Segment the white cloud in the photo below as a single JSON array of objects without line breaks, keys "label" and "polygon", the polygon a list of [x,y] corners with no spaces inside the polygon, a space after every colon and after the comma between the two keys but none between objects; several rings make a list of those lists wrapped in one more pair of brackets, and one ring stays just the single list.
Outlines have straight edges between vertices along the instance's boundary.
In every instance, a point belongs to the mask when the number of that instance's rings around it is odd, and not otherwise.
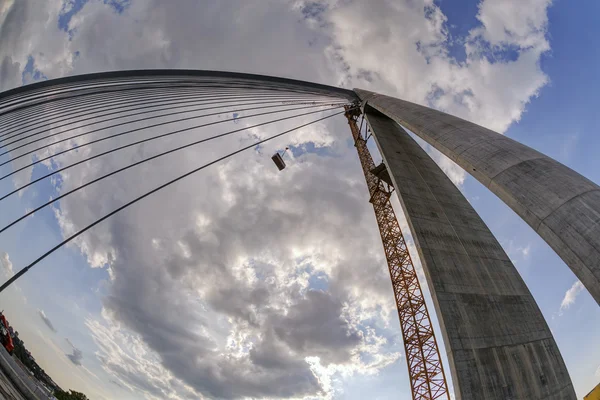
[{"label": "white cloud", "polygon": [[563,310],[564,311],[574,304],[578,295],[585,288],[578,279],[566,292],[560,306],[560,311],[559,315],[562,315]]},{"label": "white cloud", "polygon": [[502,242],[504,248],[511,259],[511,260],[518,268],[523,267],[530,258],[531,252],[531,243],[523,244],[525,243],[515,243],[514,239],[510,239]]},{"label": "white cloud", "polygon": [[[103,316],[85,321],[98,350],[95,357],[123,391],[141,392],[150,398],[328,397],[336,393],[335,381],[357,374],[374,374],[398,359],[400,347],[384,338],[399,338],[399,328],[388,323],[394,314],[394,304],[379,236],[354,149],[347,146],[348,126],[341,118],[307,128],[205,171],[142,202],[84,234],[72,243],[93,267],[109,266],[110,276],[103,302]],[[527,103],[548,80],[539,67],[539,56],[549,48],[545,38],[547,2],[482,2],[478,17],[482,24],[467,37],[467,60],[457,63],[448,53],[447,19],[433,1],[402,1],[350,2],[333,0],[316,3],[267,1],[258,6],[241,1],[207,4],[190,1],[167,7],[162,1],[133,2],[120,16],[101,1],[90,1],[70,20],[73,38],[56,26],[61,2],[4,2],[0,8],[0,80],[4,88],[20,85],[22,69],[31,55],[39,71],[52,78],[76,73],[135,68],[197,68],[254,72],[378,90],[420,103],[432,105],[502,132],[520,117]],[[54,211],[64,237],[130,199],[233,148],[292,126],[291,122],[215,142],[145,165],[62,200]],[[123,151],[62,174],[61,193],[139,158],[185,142],[183,136],[144,146],[143,152]],[[327,154],[306,153],[292,158],[284,174],[275,171],[268,156],[288,145],[306,148],[310,142]],[[122,139],[55,158],[55,167],[66,165],[127,141]],[[434,157],[457,186],[464,182],[465,173],[444,157]],[[493,59],[485,48],[492,46],[495,52],[516,48],[516,60]],[[320,277],[322,290],[309,290],[310,283]],[[193,134],[217,133],[227,128],[218,127]],[[63,143],[54,150],[66,149],[74,143]],[[81,363],[81,352],[69,354]],[[412,256],[417,254],[407,235]],[[18,179],[30,180],[30,171]]]},{"label": "white cloud", "polygon": [[548,21],[546,9],[551,5],[552,0],[485,0],[480,3],[477,18],[483,25],[470,33],[474,36],[479,34],[493,46],[515,45],[523,49],[534,48],[541,52],[549,49],[549,44],[546,38],[546,33]]},{"label": "white cloud", "polygon": [[443,154],[436,150],[430,147],[430,154],[434,160],[438,165],[456,186],[460,188],[464,183],[466,176],[465,171],[460,167],[453,161]]},{"label": "white cloud", "polygon": [[7,277],[12,277],[14,274],[12,261],[11,263],[8,253],[4,252],[0,252],[0,263],[2,266],[2,270],[3,274]]},{"label": "white cloud", "polygon": [[[374,7],[372,3],[356,2],[349,4],[342,2],[332,5],[329,12],[330,28],[334,40],[330,49],[346,67],[346,77],[354,83],[381,90],[421,104],[429,101],[434,105],[503,133],[512,121],[519,119],[525,105],[548,80],[539,67],[539,56],[549,48],[545,38],[547,19],[544,7],[540,7],[540,3],[550,4],[548,1],[497,1],[485,0],[480,7],[479,19],[488,23],[472,31],[467,47],[479,50],[469,52],[464,64],[455,62],[446,49],[448,34],[444,27],[445,20],[439,8],[429,1],[417,2],[378,1]],[[502,60],[491,62],[483,50],[480,36],[492,41],[493,46],[517,45],[518,58],[514,61]],[[512,18],[525,22],[534,19],[532,28],[516,28]],[[511,35],[500,38],[496,27],[505,27]],[[423,6],[430,10],[429,18],[423,18]]]},{"label": "white cloud", "polygon": [[[550,49],[546,39],[547,23],[546,8],[550,5],[550,0],[506,1],[484,0],[480,5],[478,18],[483,24],[472,30],[464,45],[468,56],[464,62],[457,62],[448,52],[447,45],[450,40],[445,26],[447,22],[440,9],[431,1],[411,1],[345,2],[332,0],[323,18],[332,38],[328,51],[331,59],[345,72],[344,81],[349,85],[382,92],[421,104],[430,105],[502,133],[506,131],[511,123],[519,120],[527,104],[549,80],[539,65],[540,55]],[[467,174],[444,156],[437,155],[442,167],[459,186]],[[510,50],[516,54],[516,59],[506,59],[500,54]],[[428,18],[424,18],[423,8],[428,9]]]}]

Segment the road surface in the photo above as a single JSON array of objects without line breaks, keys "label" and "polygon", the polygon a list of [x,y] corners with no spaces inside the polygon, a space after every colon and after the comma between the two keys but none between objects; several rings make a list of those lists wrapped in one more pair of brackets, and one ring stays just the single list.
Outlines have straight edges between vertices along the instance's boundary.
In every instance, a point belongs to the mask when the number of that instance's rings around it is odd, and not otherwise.
[{"label": "road surface", "polygon": [[5,400],[26,400],[13,385],[8,377],[3,373],[0,368],[0,399]]}]

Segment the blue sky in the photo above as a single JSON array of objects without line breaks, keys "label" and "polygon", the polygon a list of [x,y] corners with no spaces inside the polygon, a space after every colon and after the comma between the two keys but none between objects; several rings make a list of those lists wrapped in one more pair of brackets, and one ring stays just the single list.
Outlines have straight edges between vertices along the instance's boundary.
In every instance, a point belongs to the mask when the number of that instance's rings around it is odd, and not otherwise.
[{"label": "blue sky", "polygon": [[[552,51],[541,58],[541,67],[550,79],[550,83],[541,90],[539,96],[531,101],[519,122],[512,125],[505,134],[562,162],[596,182],[600,181],[599,161],[597,153],[600,143],[597,133],[600,128],[600,118],[597,113],[598,95],[600,88],[595,66],[600,65],[600,54],[595,43],[597,28],[594,23],[595,17],[600,10],[600,4],[594,1],[581,1],[575,5],[566,1],[556,1],[549,10],[549,34]],[[463,189],[477,210],[511,256],[541,308],[553,332],[567,364],[572,378],[580,396],[587,393],[584,388],[591,388],[600,381],[600,377],[591,373],[595,370],[600,354],[596,332],[600,332],[600,308],[584,289],[578,296],[577,301],[560,316],[561,296],[556,295],[566,292],[577,280],[564,263],[535,232],[502,202],[472,178],[467,178]],[[518,252],[518,247],[531,249],[526,257]]]},{"label": "blue sky", "polygon": [[[511,137],[551,156],[596,182],[600,181],[599,161],[597,154],[600,140],[597,134],[600,128],[600,119],[597,112],[598,96],[600,84],[595,72],[600,62],[600,54],[595,43],[597,28],[594,22],[594,15],[600,11],[600,4],[593,1],[579,1],[577,5],[564,1],[557,1],[549,10],[549,34],[553,51],[541,58],[541,66],[550,78],[550,82],[528,106],[520,122],[512,125],[506,134]],[[591,373],[596,370],[600,352],[596,332],[600,332],[600,308],[585,290],[581,291],[573,305],[560,316],[561,297],[556,293],[565,293],[577,280],[557,255],[525,224],[505,205],[471,178],[465,183],[465,192],[479,197],[474,205],[495,234],[500,238],[506,250],[506,242],[511,240],[516,244],[532,246],[528,259],[515,263],[540,306],[555,336],[580,397],[600,381],[600,377]]]},{"label": "blue sky", "polygon": [[[439,107],[491,127],[562,162],[596,182],[600,182],[599,140],[600,117],[598,113],[600,52],[596,46],[598,2],[556,0],[546,11],[546,0],[529,0],[520,7],[507,7],[507,15],[531,14],[534,21],[548,21],[509,43],[494,42],[494,31],[477,17],[482,1],[436,1],[434,9],[412,1],[378,2],[372,8],[350,1],[347,6],[324,1],[298,8],[293,4],[273,4],[269,7],[183,4],[169,8],[135,1],[76,1],[19,9],[12,1],[0,6],[0,32],[6,32],[6,47],[0,53],[2,89],[48,78],[113,69],[150,68],[186,68],[240,70],[371,89]],[[290,252],[272,253],[258,246],[243,267],[261,277],[271,275],[273,259],[297,269],[287,280],[306,281],[300,295],[310,290],[331,294],[333,300],[348,303],[358,330],[374,332],[358,351],[366,358],[403,352],[395,315],[390,313],[391,295],[384,270],[370,205],[363,198],[362,177],[344,120],[313,131],[260,148],[266,154],[290,146],[288,176],[274,175],[267,162],[255,154],[218,170],[221,178],[199,177],[196,192],[182,192],[182,196],[198,196],[198,204],[166,204],[158,199],[127,213],[82,241],[56,252],[19,281],[20,291],[12,289],[0,296],[6,314],[41,363],[60,384],[82,390],[94,398],[141,398],[159,393],[184,396],[192,379],[127,313],[134,308],[151,315],[152,299],[126,299],[120,290],[139,293],[127,270],[141,271],[140,283],[161,273],[150,264],[169,265],[178,256],[173,249],[186,246],[185,235],[194,217],[201,236],[249,238],[230,226],[225,214],[238,212],[231,189],[249,195],[248,200],[280,212],[284,221],[292,220],[296,209],[332,214],[331,231],[362,234],[356,241],[318,235],[320,216],[299,227],[302,238],[283,235],[278,246]],[[550,248],[502,202],[471,177],[443,164],[511,257],[549,322],[580,398],[600,381],[600,308],[585,290],[576,290],[576,278]],[[86,196],[37,213],[0,237],[0,252],[7,252],[16,271],[61,240],[69,225],[80,226],[99,216],[100,208],[146,188],[141,181],[128,186],[133,174],[109,181],[103,194],[91,188]],[[311,364],[311,369],[332,399],[410,398],[403,355],[368,368],[354,360],[327,369]],[[196,307],[218,322],[208,328],[216,344],[222,344],[247,328],[208,297],[211,288],[192,276],[189,281],[200,282],[196,299],[181,283],[173,283],[159,300],[176,310],[194,315]],[[70,182],[120,165],[124,160],[113,159],[51,182],[43,182],[3,202],[0,223],[6,223],[37,204],[70,188]],[[383,278],[370,280],[351,261],[357,254],[343,258],[360,242],[373,245],[359,257]],[[346,282],[339,273],[341,260],[365,282],[365,289]],[[469,35],[481,28],[479,54],[469,59],[465,45],[476,43]],[[66,338],[83,352],[82,365],[73,365],[65,355],[73,351]],[[173,174],[195,164],[184,157],[170,160]],[[175,383],[158,382],[145,366],[152,366],[163,375],[172,374]],[[233,139],[206,150],[217,152],[240,143]],[[17,182],[0,181],[0,194],[13,190]],[[58,332],[53,332],[38,318],[42,309]],[[225,251],[224,259],[243,259],[246,253]],[[32,178],[48,173],[48,166],[36,166]],[[339,356],[350,346],[344,343],[330,353]],[[481,60],[499,68],[487,75]],[[461,96],[473,97],[476,105],[467,108]],[[336,257],[318,248],[327,241]],[[166,177],[145,175],[149,185]],[[119,361],[128,366],[127,374],[115,366]],[[566,307],[565,297],[573,286],[571,303]],[[341,216],[354,217],[353,228]],[[272,25],[274,20],[285,22],[285,28]],[[209,385],[195,387],[206,395]],[[77,159],[58,159],[56,166]],[[267,201],[259,197],[261,192],[271,194]],[[24,18],[20,26],[9,18]],[[525,63],[532,47],[533,61]],[[550,44],[546,51],[539,35]],[[535,46],[522,47],[530,38]],[[274,314],[264,318],[271,321],[280,317]],[[262,26],[273,27],[265,34]]]}]

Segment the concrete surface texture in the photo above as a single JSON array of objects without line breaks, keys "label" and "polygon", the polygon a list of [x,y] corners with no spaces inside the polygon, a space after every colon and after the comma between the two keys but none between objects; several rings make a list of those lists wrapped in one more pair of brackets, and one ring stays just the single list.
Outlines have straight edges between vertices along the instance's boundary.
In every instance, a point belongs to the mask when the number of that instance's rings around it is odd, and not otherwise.
[{"label": "concrete surface texture", "polygon": [[414,238],[441,326],[457,400],[493,400],[575,399],[575,393],[565,365],[550,331],[534,299],[509,258],[486,225],[463,195],[424,150],[394,121],[367,106],[366,116],[380,151],[388,168]]},{"label": "concrete surface texture", "polygon": [[460,118],[409,102],[363,90],[355,89],[360,99],[410,130],[447,156],[496,194],[532,227],[554,250],[572,270],[596,301],[600,304],[600,186],[553,159],[531,148],[495,132]]}]

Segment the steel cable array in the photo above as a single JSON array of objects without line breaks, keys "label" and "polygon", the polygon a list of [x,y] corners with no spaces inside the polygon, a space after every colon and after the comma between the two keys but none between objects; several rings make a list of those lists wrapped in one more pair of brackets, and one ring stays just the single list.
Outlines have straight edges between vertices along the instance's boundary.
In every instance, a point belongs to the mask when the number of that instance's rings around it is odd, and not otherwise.
[{"label": "steel cable array", "polygon": [[[20,270],[0,287],[0,292],[9,286],[31,268],[72,240],[110,217],[149,196],[199,171],[281,136],[344,113],[336,110],[352,103],[352,95],[340,89],[296,81],[242,74],[187,71],[181,76],[159,71],[156,75],[142,70],[137,76],[129,76],[118,73],[96,74],[85,77],[65,78],[54,82],[46,82],[0,93],[0,158],[0,168],[9,169],[1,173],[0,181],[49,162],[59,166],[5,193],[0,193],[0,210],[3,200],[36,184],[68,170],[120,151],[142,145],[148,142],[160,142],[171,136],[183,134],[182,138],[193,138],[192,142],[166,148],[162,151],[89,180],[36,206],[0,229],[1,234],[35,213],[72,194],[122,172],[171,154],[221,138],[253,129],[317,114],[325,115],[307,122],[299,121],[297,125],[241,147],[172,179],[136,197],[91,223],[67,238]],[[87,154],[74,162],[64,165],[61,157],[68,153],[75,158],[83,147],[90,153],[100,141],[109,144],[114,143],[108,150]],[[247,126],[194,139],[203,129],[244,121]],[[144,134],[142,138],[123,144],[113,141],[135,133]],[[52,148],[61,144],[64,148],[52,153]],[[28,160],[25,165],[16,165],[17,160]],[[196,120],[201,121],[190,126],[184,124]],[[30,146],[45,141],[34,148]]]}]

